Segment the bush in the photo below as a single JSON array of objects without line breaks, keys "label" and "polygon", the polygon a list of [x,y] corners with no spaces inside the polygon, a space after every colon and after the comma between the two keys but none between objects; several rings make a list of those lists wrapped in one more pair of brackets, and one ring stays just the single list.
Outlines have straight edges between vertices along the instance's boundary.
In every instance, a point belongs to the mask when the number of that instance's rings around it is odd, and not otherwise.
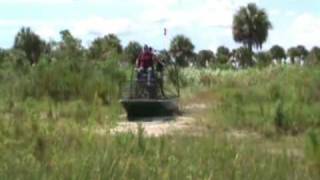
[{"label": "bush", "polygon": [[40,63],[34,66],[27,65],[23,65],[16,63],[6,63],[0,70],[0,78],[3,82],[1,87],[5,90],[2,92],[10,97],[24,99],[31,97],[32,98],[40,99],[49,97],[57,101],[63,101],[75,99],[82,99],[88,101],[92,101],[97,97],[106,104],[118,99],[122,88],[127,79],[126,71],[120,67],[116,59],[111,59],[105,62],[99,62],[99,63],[81,60],[82,61],[70,60],[61,61],[63,60],[51,62],[45,59],[41,59]]}]

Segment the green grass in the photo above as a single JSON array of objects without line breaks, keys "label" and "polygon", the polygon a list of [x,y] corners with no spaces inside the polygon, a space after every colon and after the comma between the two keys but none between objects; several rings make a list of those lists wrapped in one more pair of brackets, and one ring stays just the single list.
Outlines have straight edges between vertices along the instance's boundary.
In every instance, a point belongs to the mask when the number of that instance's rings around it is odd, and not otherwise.
[{"label": "green grass", "polygon": [[219,105],[214,107],[211,113],[215,120],[231,124],[237,127],[251,128],[255,129],[272,128],[288,133],[294,133],[304,132],[310,128],[319,127],[320,123],[320,112],[317,107],[320,107],[319,97],[320,93],[320,71],[318,67],[310,68],[304,68],[292,66],[287,66],[283,67],[271,67],[261,70],[251,69],[241,72],[229,75],[212,77],[213,84],[211,90],[218,98],[212,100]]},{"label": "green grass", "polygon": [[[320,179],[319,153],[320,135],[319,131],[320,69],[316,67],[296,67],[292,66],[272,67],[260,70],[254,69],[231,71],[183,69],[183,103],[193,103],[197,98],[211,105],[208,110],[196,115],[204,121],[194,126],[204,126],[204,131],[201,136],[187,135],[187,133],[163,136],[158,138],[144,137],[142,129],[138,135],[126,134],[113,136],[108,132],[119,120],[119,116],[123,111],[118,101],[122,87],[128,76],[129,72],[117,66],[114,61],[101,63],[81,62],[75,65],[75,62],[44,64],[35,67],[1,64],[0,73],[0,179],[148,179],[298,179]],[[246,132],[246,137],[230,136],[231,132]],[[106,134],[96,132],[99,128],[106,129]]]},{"label": "green grass", "polygon": [[308,179],[313,179],[317,177],[314,170],[306,168],[307,164],[303,159],[282,154],[273,154],[267,149],[263,149],[249,141],[235,142],[222,135],[212,134],[201,137],[182,136],[178,135],[158,138],[146,138],[141,135],[120,135],[112,137],[108,135],[97,135],[93,132],[81,131],[81,125],[72,122],[56,123],[43,123],[32,120],[7,123],[1,120],[1,128],[5,129],[0,137],[5,139],[0,147],[1,157],[0,179],[182,179]]}]

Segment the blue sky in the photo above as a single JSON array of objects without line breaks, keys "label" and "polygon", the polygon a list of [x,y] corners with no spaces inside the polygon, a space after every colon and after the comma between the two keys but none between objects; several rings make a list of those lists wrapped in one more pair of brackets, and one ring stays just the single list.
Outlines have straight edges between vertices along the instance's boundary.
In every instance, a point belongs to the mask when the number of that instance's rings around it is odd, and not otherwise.
[{"label": "blue sky", "polygon": [[[14,37],[21,26],[29,26],[42,37],[47,40],[59,40],[59,30],[68,29],[77,37],[82,39],[84,45],[89,45],[92,40],[98,36],[102,36],[109,33],[116,33],[125,45],[132,40],[138,41],[142,44],[149,44],[158,49],[167,48],[170,40],[174,36],[178,34],[184,34],[190,38],[196,46],[196,50],[205,49],[210,49],[215,50],[219,45],[223,45],[233,48],[238,47],[239,44],[234,43],[231,32],[232,16],[241,5],[245,5],[249,2],[255,2],[267,11],[273,24],[273,28],[269,36],[268,42],[264,45],[264,49],[267,49],[274,44],[279,44],[287,48],[294,45],[302,44],[309,48],[320,44],[320,0],[314,0],[206,0],[88,0],[0,0],[0,47],[5,48],[11,47],[13,43]],[[163,38],[163,29],[165,26],[168,30],[168,34],[167,38]]]}]

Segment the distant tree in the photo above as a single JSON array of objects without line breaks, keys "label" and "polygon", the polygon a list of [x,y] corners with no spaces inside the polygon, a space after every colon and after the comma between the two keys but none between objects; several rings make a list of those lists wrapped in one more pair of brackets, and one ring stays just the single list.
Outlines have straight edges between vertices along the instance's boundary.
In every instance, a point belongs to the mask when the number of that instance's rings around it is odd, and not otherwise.
[{"label": "distant tree", "polygon": [[172,55],[176,60],[178,65],[185,67],[189,65],[190,59],[192,59],[194,55],[193,50],[194,52],[194,46],[189,38],[183,35],[176,35],[171,42],[170,47],[170,52]]},{"label": "distant tree", "polygon": [[213,51],[209,50],[201,50],[197,55],[197,64],[201,67],[206,67],[209,63],[213,63],[214,59],[215,59]]},{"label": "distant tree", "polygon": [[62,58],[76,59],[83,56],[84,52],[84,49],[81,44],[81,40],[80,40],[76,38],[71,34],[69,30],[64,30],[60,32],[61,38],[62,36],[62,40],[59,44],[59,47],[57,48],[58,54],[63,57],[59,57]]},{"label": "distant tree", "polygon": [[81,44],[81,40],[77,39],[73,36],[69,30],[63,30],[59,32],[61,33],[60,34],[62,38],[62,43],[64,44],[60,45],[64,47],[62,48],[71,48],[78,49],[82,48]]},{"label": "distant tree", "polygon": [[47,43],[48,42],[43,41],[41,45],[42,47],[43,53],[48,54],[50,54],[51,53],[53,48],[51,42]]},{"label": "distant tree", "polygon": [[246,6],[242,6],[238,12],[234,15],[233,24],[233,37],[235,41],[243,44],[248,49],[252,56],[248,57],[250,61],[252,60],[253,48],[254,47],[258,49],[261,49],[263,44],[267,40],[268,36],[268,32],[272,27],[271,22],[270,22],[267,14],[264,9],[259,9],[256,4],[252,3],[250,3]]},{"label": "distant tree", "polygon": [[237,49],[234,52],[234,56],[236,60],[239,64],[240,67],[245,68],[251,66],[255,65],[254,64],[254,62],[249,58],[252,58],[252,52],[247,48],[245,47],[241,47]]},{"label": "distant tree", "polygon": [[8,52],[5,50],[1,48],[0,49],[0,61],[1,63],[6,56],[7,56]]},{"label": "distant tree", "polygon": [[306,64],[310,65],[319,64],[320,62],[320,48],[318,47],[313,47],[308,55],[306,59]]},{"label": "distant tree", "polygon": [[269,55],[270,54],[272,60],[277,60],[278,63],[282,63],[280,62],[284,59],[286,59],[286,53],[284,49],[283,47],[282,49],[282,47],[278,45],[274,45],[274,47],[273,45],[269,51]]},{"label": "distant tree", "polygon": [[255,54],[255,58],[258,65],[258,66],[263,67],[269,66],[272,62],[272,58],[270,53],[268,52],[257,52],[259,53]]},{"label": "distant tree", "polygon": [[15,37],[14,45],[14,49],[18,49],[23,51],[25,53],[26,57],[29,61],[32,64],[36,64],[39,60],[40,56],[42,52],[43,42],[38,35],[33,32],[29,27],[22,27]]},{"label": "distant tree", "polygon": [[306,46],[300,45],[298,45],[297,48],[299,52],[300,57],[302,60],[306,60],[305,59],[308,55],[309,52],[308,51],[305,47]]},{"label": "distant tree", "polygon": [[132,41],[131,42],[130,41],[126,47],[125,46],[124,52],[126,57],[130,63],[134,64],[135,62],[142,50],[142,47],[138,42]]},{"label": "distant tree", "polygon": [[300,51],[297,47],[292,47],[288,49],[287,54],[290,59],[290,60],[292,64],[296,63],[296,60],[300,58],[300,53],[301,49]]},{"label": "distant tree", "polygon": [[41,45],[42,51],[42,55],[40,56],[44,57],[42,59],[47,61],[50,62],[54,60],[55,56],[55,52],[57,49],[56,44],[57,43],[53,41],[45,42],[47,41],[43,41]]},{"label": "distant tree", "polygon": [[163,62],[167,64],[169,64],[171,61],[170,53],[166,50],[164,49],[165,50],[161,50],[159,53],[157,58],[158,58]]},{"label": "distant tree", "polygon": [[114,53],[118,54],[122,53],[122,48],[120,39],[114,34],[110,34],[100,38],[100,37],[95,39],[92,43],[91,47],[89,49],[89,53],[91,58],[96,59],[103,59],[108,58],[108,56]]},{"label": "distant tree", "polygon": [[199,64],[197,60],[197,53],[193,52],[188,58],[189,65],[192,66],[199,66]]},{"label": "distant tree", "polygon": [[216,61],[221,64],[226,64],[228,61],[230,57],[231,56],[230,51],[227,47],[223,46],[221,46],[217,48],[216,57]]}]

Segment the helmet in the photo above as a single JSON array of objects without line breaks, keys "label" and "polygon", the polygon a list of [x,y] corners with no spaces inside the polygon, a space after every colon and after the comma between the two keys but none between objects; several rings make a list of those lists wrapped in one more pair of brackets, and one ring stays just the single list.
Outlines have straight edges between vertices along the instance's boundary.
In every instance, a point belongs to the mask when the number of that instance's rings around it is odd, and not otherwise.
[{"label": "helmet", "polygon": [[144,50],[145,52],[149,50],[149,49],[148,45],[144,45]]}]

